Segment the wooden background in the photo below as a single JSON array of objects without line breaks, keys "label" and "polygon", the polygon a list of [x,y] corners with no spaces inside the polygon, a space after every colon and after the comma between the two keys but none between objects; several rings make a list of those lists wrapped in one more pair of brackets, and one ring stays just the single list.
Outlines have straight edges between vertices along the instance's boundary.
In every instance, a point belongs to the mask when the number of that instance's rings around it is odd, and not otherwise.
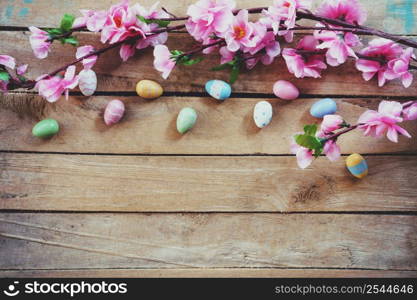
[{"label": "wooden background", "polygon": [[[322,80],[307,79],[297,80],[290,75],[280,59],[270,67],[260,67],[242,76],[235,85],[233,97],[221,104],[207,97],[203,88],[206,81],[214,78],[227,79],[227,73],[207,71],[219,58],[210,56],[198,67],[176,69],[168,81],[163,81],[152,67],[152,52],[147,49],[122,65],[116,51],[104,54],[95,68],[99,76],[98,92],[88,99],[75,91],[68,102],[63,99],[54,105],[48,104],[32,92],[14,92],[0,97],[0,276],[108,276],[112,277],[223,276],[329,277],[348,276],[417,276],[417,140],[402,138],[397,145],[384,139],[376,140],[365,138],[358,132],[344,136],[340,141],[344,154],[356,152],[365,154],[371,172],[365,180],[353,179],[345,169],[343,160],[332,164],[322,157],[306,170],[299,170],[289,148],[291,135],[301,129],[303,124],[317,122],[308,113],[311,103],[327,95],[335,98],[345,119],[353,124],[367,108],[376,108],[381,99],[415,100],[417,82],[405,90],[397,80],[379,89],[375,81],[365,83],[351,61],[342,67],[325,70]],[[103,0],[92,3],[84,0],[0,0],[0,54],[13,54],[20,63],[30,63],[30,76],[34,77],[74,59],[75,49],[54,44],[52,54],[45,60],[36,60],[29,47],[27,26],[56,26],[64,13],[74,13],[83,8],[105,9],[117,1]],[[368,24],[398,34],[413,36],[417,34],[414,13],[417,9],[417,0],[362,0],[369,13]],[[102,114],[105,104],[114,97],[125,101],[128,113],[122,122],[110,128],[103,125]],[[166,90],[164,96],[154,101],[142,100],[134,94],[135,82],[145,78],[160,81]],[[60,121],[62,129],[52,140],[42,141],[31,136],[31,128],[40,118],[51,117]],[[262,130],[256,129],[251,118],[254,105],[258,100],[269,100],[274,107],[275,116],[270,126]],[[271,93],[273,83],[280,79],[290,79],[302,90],[302,98],[292,102],[277,100]],[[176,115],[183,106],[192,106],[199,112],[196,128],[182,137],[175,130]],[[168,43],[171,48],[186,49],[194,44],[185,34],[172,34]],[[162,5],[180,16],[184,13],[191,0],[162,1]],[[88,33],[78,33],[81,42],[99,46],[98,36]],[[237,1],[240,8],[267,5],[268,0]],[[417,136],[417,125],[415,121],[405,126],[413,136]]]}]

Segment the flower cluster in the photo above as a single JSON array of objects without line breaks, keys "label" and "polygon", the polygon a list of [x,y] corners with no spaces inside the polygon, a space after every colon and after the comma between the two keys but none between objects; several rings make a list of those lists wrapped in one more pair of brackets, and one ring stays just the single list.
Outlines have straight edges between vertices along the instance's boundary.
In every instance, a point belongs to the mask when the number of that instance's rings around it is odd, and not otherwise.
[{"label": "flower cluster", "polygon": [[[378,108],[378,111],[368,110],[360,116],[357,125],[352,126],[346,123],[340,115],[325,115],[320,127],[320,131],[317,131],[317,125],[307,125],[302,133],[295,135],[293,143],[291,145],[291,152],[296,155],[298,164],[300,168],[306,168],[312,163],[313,159],[323,153],[332,161],[336,161],[340,158],[341,150],[336,140],[342,135],[356,129],[363,131],[364,135],[378,138],[386,135],[390,141],[397,143],[399,135],[411,138],[411,135],[403,128],[397,124],[406,121],[417,120],[417,101],[413,101],[402,104],[395,101],[381,101]],[[338,131],[345,127],[344,131]]]}]

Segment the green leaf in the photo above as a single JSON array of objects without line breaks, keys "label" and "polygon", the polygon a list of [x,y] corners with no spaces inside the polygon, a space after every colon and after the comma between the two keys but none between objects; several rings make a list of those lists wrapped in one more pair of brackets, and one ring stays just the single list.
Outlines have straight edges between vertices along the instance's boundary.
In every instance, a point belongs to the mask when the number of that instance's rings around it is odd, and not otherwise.
[{"label": "green leaf", "polygon": [[69,44],[74,46],[78,46],[79,44],[79,43],[76,37],[74,37],[70,36],[72,37],[61,38],[60,40],[62,44]]},{"label": "green leaf", "polygon": [[62,19],[61,21],[60,28],[63,32],[68,32],[72,28],[75,18],[75,16],[69,14],[65,14]]},{"label": "green leaf", "polygon": [[59,28],[51,28],[49,29],[45,29],[46,32],[49,33],[50,37],[52,38],[58,35],[62,35],[63,33],[63,31]]},{"label": "green leaf", "polygon": [[317,132],[318,126],[315,124],[311,125],[308,125],[304,126],[304,131],[306,135],[315,136],[316,132]]},{"label": "green leaf", "polygon": [[10,77],[10,76],[7,72],[3,71],[0,71],[0,80],[3,81],[9,81]]},{"label": "green leaf", "polygon": [[[200,58],[192,59],[187,58],[186,60],[182,61],[181,60],[181,64],[185,65],[186,66],[191,66],[198,63],[202,61],[203,59],[201,56]],[[186,58],[185,56],[184,58]]]},{"label": "green leaf", "polygon": [[323,146],[319,139],[313,136],[312,136],[304,134],[302,135],[296,135],[295,138],[296,143],[302,147],[317,151],[321,150],[323,147]]},{"label": "green leaf", "polygon": [[230,84],[231,84],[235,83],[238,78],[240,71],[240,65],[236,64],[234,65],[233,65],[230,76]]},{"label": "green leaf", "polygon": [[138,15],[137,18],[142,22],[146,24],[156,24],[160,27],[167,27],[170,23],[170,21],[166,20],[157,20],[159,19],[151,20],[147,19],[142,16]]},{"label": "green leaf", "polygon": [[217,71],[224,70],[233,66],[234,62],[232,61],[222,64],[219,65],[212,68],[210,69],[213,71]]}]

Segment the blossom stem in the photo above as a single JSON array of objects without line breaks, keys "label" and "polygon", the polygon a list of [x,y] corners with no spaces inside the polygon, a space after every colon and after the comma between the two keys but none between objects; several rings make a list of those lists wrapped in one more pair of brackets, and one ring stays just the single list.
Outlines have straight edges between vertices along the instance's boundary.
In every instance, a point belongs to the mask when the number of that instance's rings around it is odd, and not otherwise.
[{"label": "blossom stem", "polygon": [[[355,52],[355,55],[360,59],[374,61],[378,62],[383,65],[387,64],[387,61],[383,59],[377,57],[373,57],[364,55],[357,52]],[[322,55],[326,54],[326,50],[322,49],[324,50],[309,51],[303,50],[297,50],[296,52],[301,55]],[[411,65],[410,63],[409,68],[410,69],[417,70],[417,66]]]},{"label": "blossom stem", "polygon": [[417,48],[417,42],[413,41],[413,40],[401,37],[384,32],[380,30],[364,26],[351,24],[347,22],[341,20],[335,19],[319,16],[309,12],[298,11],[297,16],[303,19],[313,20],[337,26],[341,26],[347,28],[355,28],[369,33],[369,35],[373,35],[392,40],[393,41],[413,48]]},{"label": "blossom stem", "polygon": [[219,46],[225,44],[225,40],[223,39],[221,39],[219,40],[209,44],[203,45],[193,50],[191,50],[180,55],[179,54],[179,58],[181,57],[193,55],[200,52],[205,49],[208,48],[216,46]]},{"label": "blossom stem", "polygon": [[347,128],[332,135],[323,140],[324,143],[331,140],[335,140],[342,135],[352,131],[356,129],[360,126],[364,124],[360,123],[355,125],[354,125]]}]

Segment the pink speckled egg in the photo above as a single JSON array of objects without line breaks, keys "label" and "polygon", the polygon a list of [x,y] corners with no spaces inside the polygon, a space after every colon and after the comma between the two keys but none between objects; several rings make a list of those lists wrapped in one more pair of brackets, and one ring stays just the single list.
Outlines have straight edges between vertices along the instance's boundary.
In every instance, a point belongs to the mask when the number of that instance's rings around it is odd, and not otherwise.
[{"label": "pink speckled egg", "polygon": [[274,84],[273,89],[274,94],[279,98],[286,100],[294,100],[298,98],[299,96],[299,91],[297,87],[293,84],[290,82],[282,80],[279,80]]},{"label": "pink speckled egg", "polygon": [[116,99],[109,102],[106,107],[104,114],[104,120],[105,124],[109,126],[114,124],[120,121],[124,114],[125,110],[125,106],[123,102],[119,100]]}]

